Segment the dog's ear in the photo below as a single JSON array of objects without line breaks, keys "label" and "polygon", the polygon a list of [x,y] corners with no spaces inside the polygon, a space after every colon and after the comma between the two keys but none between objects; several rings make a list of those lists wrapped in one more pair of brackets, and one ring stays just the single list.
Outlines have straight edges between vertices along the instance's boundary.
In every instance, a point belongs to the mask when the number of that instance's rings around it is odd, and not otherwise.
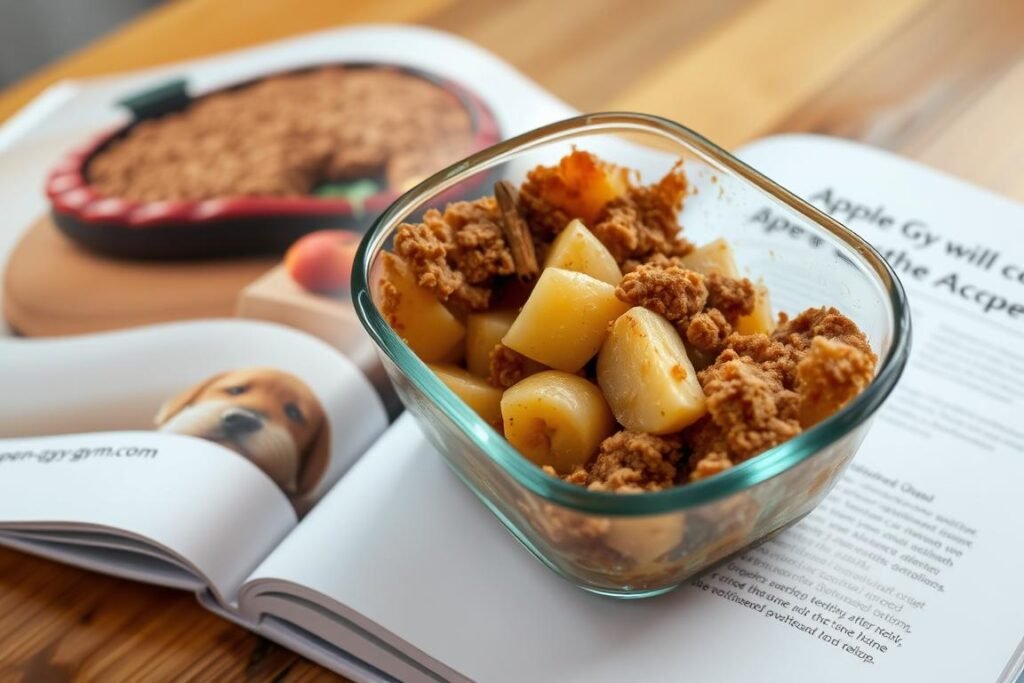
[{"label": "dog's ear", "polygon": [[219,373],[195,385],[184,390],[165,401],[159,409],[153,421],[157,427],[161,426],[187,406],[204,390],[210,385],[222,377],[226,373]]},{"label": "dog's ear", "polygon": [[330,430],[327,419],[324,418],[315,438],[309,447],[300,470],[298,478],[297,495],[306,495],[314,490],[326,472],[330,461]]}]

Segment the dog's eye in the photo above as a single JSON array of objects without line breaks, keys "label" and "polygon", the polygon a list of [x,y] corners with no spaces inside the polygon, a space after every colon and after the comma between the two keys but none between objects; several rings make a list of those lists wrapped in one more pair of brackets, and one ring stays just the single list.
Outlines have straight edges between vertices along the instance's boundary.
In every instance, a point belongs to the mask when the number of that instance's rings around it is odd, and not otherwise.
[{"label": "dog's eye", "polygon": [[299,407],[294,403],[289,403],[284,406],[284,411],[287,417],[293,421],[301,424],[305,423],[305,418]]},{"label": "dog's eye", "polygon": [[228,394],[233,396],[243,394],[247,389],[247,387],[243,385],[227,387],[224,391]]}]

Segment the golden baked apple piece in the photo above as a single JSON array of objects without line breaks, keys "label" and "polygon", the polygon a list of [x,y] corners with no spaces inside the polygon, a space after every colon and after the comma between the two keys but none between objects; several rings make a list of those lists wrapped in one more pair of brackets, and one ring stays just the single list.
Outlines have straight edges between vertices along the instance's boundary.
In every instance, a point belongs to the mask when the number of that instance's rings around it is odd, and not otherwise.
[{"label": "golden baked apple piece", "polygon": [[705,397],[679,334],[667,320],[646,308],[634,307],[617,319],[598,356],[597,371],[598,382],[617,420],[628,430],[656,434],[674,433],[693,423],[706,413]]},{"label": "golden baked apple piece", "polygon": [[600,160],[590,153],[574,149],[571,153],[560,160],[557,166],[537,168],[531,179],[538,183],[540,197],[572,217],[582,219],[587,225],[593,225],[606,204],[624,195],[630,186],[629,170]]},{"label": "golden baked apple piece", "polygon": [[704,275],[715,273],[732,278],[740,277],[733,250],[730,244],[723,238],[718,238],[696,249],[681,259],[684,268],[698,272]]},{"label": "golden baked apple piece", "polygon": [[552,243],[544,263],[543,268],[557,268],[582,273],[617,287],[622,278],[622,273],[615,259],[605,246],[586,228],[582,222],[577,219],[571,221]]},{"label": "golden baked apple piece", "polygon": [[434,373],[460,398],[489,424],[499,429],[502,422],[501,406],[502,390],[492,386],[484,379],[476,376],[457,366],[446,364],[437,364],[429,366]]},{"label": "golden baked apple piece", "polygon": [[466,322],[466,366],[472,374],[482,377],[488,377],[490,370],[490,355],[496,345],[500,343],[517,316],[517,312],[513,310],[499,310],[467,315]]},{"label": "golden baked apple piece", "polygon": [[396,333],[403,338],[416,355],[425,362],[429,363],[448,358],[457,358],[460,354],[458,347],[465,335],[465,328],[445,306],[437,300],[433,294],[419,286],[412,271],[402,259],[390,253],[384,253],[381,257],[381,273],[374,278],[376,291],[375,298],[384,317]]},{"label": "golden baked apple piece", "polygon": [[584,274],[555,268],[547,268],[542,272],[529,298],[501,342],[506,346],[544,365],[570,373],[578,371],[598,352],[608,332],[608,325],[629,308],[616,297],[614,286]]},{"label": "golden baked apple piece", "polygon": [[564,372],[549,370],[528,377],[507,389],[501,399],[501,412],[506,439],[526,457],[539,466],[550,465],[560,474],[567,474],[577,465],[582,465],[593,457],[603,440],[615,430],[614,418],[599,388],[584,378]]},{"label": "golden baked apple piece", "polygon": [[762,281],[756,284],[754,308],[752,312],[739,318],[736,323],[735,330],[741,334],[771,333],[775,326],[775,319],[773,314],[769,291]]}]

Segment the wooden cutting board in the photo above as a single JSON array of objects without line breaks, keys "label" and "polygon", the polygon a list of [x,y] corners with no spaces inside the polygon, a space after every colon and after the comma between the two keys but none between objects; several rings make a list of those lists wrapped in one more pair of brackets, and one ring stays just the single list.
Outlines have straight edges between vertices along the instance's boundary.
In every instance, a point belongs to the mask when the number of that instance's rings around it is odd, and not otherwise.
[{"label": "wooden cutting board", "polygon": [[82,250],[57,230],[48,215],[37,220],[27,231],[13,250],[4,273],[3,312],[9,324],[17,333],[27,336],[55,336],[102,331],[175,320],[234,316],[239,292],[280,261],[273,257],[252,257],[233,260],[177,261],[138,261],[113,259]]}]

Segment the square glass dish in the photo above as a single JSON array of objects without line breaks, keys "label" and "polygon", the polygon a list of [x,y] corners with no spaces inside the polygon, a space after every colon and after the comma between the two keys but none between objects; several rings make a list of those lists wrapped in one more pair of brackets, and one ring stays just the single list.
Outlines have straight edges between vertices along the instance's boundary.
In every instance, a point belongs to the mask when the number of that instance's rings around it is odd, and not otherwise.
[{"label": "square glass dish", "polygon": [[[486,149],[434,175],[405,194],[383,213],[361,244],[355,260],[352,288],[356,309],[404,403],[459,477],[529,551],[555,572],[588,591],[621,598],[651,597],[675,588],[686,579],[775,534],[811,511],[836,482],[866,434],[873,415],[894,387],[907,361],[910,341],[909,311],[902,286],[884,259],[859,236],[689,129],[659,117],[627,113],[590,114],[547,126]],[[835,306],[862,328],[879,358],[876,375],[868,387],[840,411],[787,442],[707,479],[655,492],[628,495],[591,491],[549,476],[523,456],[440,381],[391,328],[380,312],[374,285],[382,257],[402,222],[417,222],[428,208],[443,209],[455,186],[471,186],[482,177],[507,179],[517,185],[538,164],[553,165],[575,146],[621,166],[639,170],[642,183],[656,182],[681,158],[690,189],[679,218],[686,237],[699,245],[721,236],[732,244],[742,275],[762,280],[770,290],[775,311],[799,312],[813,306]]]}]

